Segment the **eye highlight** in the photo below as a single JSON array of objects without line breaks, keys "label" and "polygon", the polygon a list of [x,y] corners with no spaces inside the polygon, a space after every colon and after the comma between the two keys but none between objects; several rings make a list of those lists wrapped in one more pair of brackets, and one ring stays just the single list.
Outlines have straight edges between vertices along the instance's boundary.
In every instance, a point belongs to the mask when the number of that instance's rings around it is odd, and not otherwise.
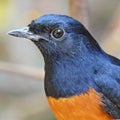
[{"label": "eye highlight", "polygon": [[65,33],[63,29],[59,28],[54,29],[51,33],[52,37],[56,38],[57,39],[61,38],[64,34]]}]

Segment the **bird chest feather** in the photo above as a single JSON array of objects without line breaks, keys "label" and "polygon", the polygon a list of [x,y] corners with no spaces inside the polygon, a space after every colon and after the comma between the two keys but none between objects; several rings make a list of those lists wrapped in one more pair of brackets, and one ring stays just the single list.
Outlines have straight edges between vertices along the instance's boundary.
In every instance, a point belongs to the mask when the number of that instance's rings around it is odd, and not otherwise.
[{"label": "bird chest feather", "polygon": [[112,116],[111,118],[102,108],[101,105],[103,105],[102,101],[101,103],[101,98],[100,94],[98,94],[95,90],[91,89],[89,89],[88,93],[82,94],[81,95],[77,95],[70,97],[66,98],[62,98],[56,99],[52,97],[48,97],[48,100],[51,107],[57,119],[58,120],[112,120]]}]

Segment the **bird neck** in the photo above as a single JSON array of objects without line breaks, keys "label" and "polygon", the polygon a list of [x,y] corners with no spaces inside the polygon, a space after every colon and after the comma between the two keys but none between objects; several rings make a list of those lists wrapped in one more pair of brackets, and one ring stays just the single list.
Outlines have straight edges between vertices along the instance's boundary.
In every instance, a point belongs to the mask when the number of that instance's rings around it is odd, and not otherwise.
[{"label": "bird neck", "polygon": [[[55,98],[64,97],[72,96],[76,94],[84,93],[85,92],[90,88],[87,87],[91,85],[88,84],[92,84],[92,81],[87,81],[91,78],[91,74],[90,74],[92,67],[93,61],[97,61],[95,55],[93,56],[91,55],[81,56],[77,55],[79,56],[75,56],[75,58],[71,57],[70,59],[70,56],[68,57],[59,58],[59,60],[54,60],[56,59],[51,60],[47,59],[46,61],[45,59],[45,88],[46,94],[47,96],[51,96]],[[87,75],[89,76],[86,76]]]}]

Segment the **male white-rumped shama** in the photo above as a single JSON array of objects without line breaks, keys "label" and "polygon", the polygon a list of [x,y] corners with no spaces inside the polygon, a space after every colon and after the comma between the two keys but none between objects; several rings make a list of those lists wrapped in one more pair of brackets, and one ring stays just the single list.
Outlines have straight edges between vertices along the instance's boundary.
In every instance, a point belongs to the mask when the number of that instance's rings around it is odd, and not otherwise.
[{"label": "male white-rumped shama", "polygon": [[38,19],[32,21],[27,27],[20,29],[10,31],[8,34],[13,36],[26,38],[29,39],[35,43],[42,54],[44,58],[45,64],[45,91],[50,105],[57,119],[58,120],[105,120],[120,119],[120,60],[104,52],[92,36],[80,22],[70,17],[63,15],[52,14],[48,14],[38,18]]}]

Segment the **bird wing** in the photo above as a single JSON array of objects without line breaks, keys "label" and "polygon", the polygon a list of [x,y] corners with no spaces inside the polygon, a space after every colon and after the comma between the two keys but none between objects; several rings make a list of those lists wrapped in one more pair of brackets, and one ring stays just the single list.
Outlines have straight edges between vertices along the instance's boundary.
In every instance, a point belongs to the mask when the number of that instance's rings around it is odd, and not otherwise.
[{"label": "bird wing", "polygon": [[[95,78],[95,82],[98,87],[99,88],[101,93],[103,96],[102,101],[103,99],[103,103],[105,103],[105,106],[103,106],[104,110],[114,117],[114,118],[119,119],[120,119],[120,75],[116,74],[117,75],[111,75],[112,71],[112,69],[107,71],[110,71],[106,73],[108,74],[100,74]],[[116,71],[117,73],[117,68]]]}]

